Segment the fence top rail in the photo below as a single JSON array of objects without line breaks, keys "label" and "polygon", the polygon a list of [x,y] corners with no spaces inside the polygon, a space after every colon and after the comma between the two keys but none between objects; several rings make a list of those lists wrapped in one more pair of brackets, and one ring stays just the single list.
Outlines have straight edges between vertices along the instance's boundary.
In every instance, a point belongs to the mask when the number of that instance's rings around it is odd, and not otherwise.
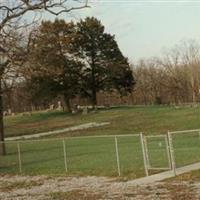
[{"label": "fence top rail", "polygon": [[168,135],[164,134],[160,135],[162,134],[158,135],[145,135],[146,138],[155,138],[166,137]]},{"label": "fence top rail", "polygon": [[[138,137],[141,135],[139,134],[123,134],[121,135],[104,135],[88,136],[77,136],[71,137],[73,136],[66,137],[54,138],[44,139],[46,138],[42,139],[35,139],[29,140],[31,139],[23,140],[12,140],[14,141],[9,140],[5,140],[4,143],[18,143],[31,142],[39,142],[56,141],[66,140],[75,139],[86,139],[103,138],[107,138],[124,137],[131,137],[133,136]],[[1,143],[2,143],[4,142],[0,142]]]},{"label": "fence top rail", "polygon": [[193,129],[195,130],[190,130],[176,131],[169,131],[168,133],[172,134],[181,133],[189,133],[196,132],[200,132],[200,129]]}]

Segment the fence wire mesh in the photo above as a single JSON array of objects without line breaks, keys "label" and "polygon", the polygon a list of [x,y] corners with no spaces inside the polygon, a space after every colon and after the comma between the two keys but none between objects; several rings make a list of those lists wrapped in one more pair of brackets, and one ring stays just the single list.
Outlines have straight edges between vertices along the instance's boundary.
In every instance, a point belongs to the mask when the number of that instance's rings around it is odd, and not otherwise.
[{"label": "fence wire mesh", "polygon": [[168,152],[166,136],[164,134],[163,136],[153,137],[146,137],[146,141],[148,164],[148,168],[151,169],[165,169],[170,168],[169,154]]},{"label": "fence wire mesh", "polygon": [[[18,156],[17,143],[15,142],[13,143],[5,143],[6,152],[6,156],[0,156],[0,173],[18,173],[19,171],[19,165]],[[1,146],[1,142],[0,144]]]},{"label": "fence wire mesh", "polygon": [[144,170],[144,165],[143,160],[142,149],[140,140],[140,136],[131,136],[127,137],[119,137],[118,140],[119,152],[119,156],[121,171],[122,175],[128,175],[136,178],[145,175]]},{"label": "fence wire mesh", "polygon": [[180,167],[195,163],[200,162],[200,131],[198,130],[199,131],[194,131],[172,132],[170,133],[172,138],[172,142],[174,150],[174,152],[176,167]]},{"label": "fence wire mesh", "polygon": [[91,138],[75,139],[70,139],[65,141],[66,146],[68,169],[68,171],[72,173],[89,174],[115,175],[117,173],[116,168],[115,146],[115,143],[114,138]]},{"label": "fence wire mesh", "polygon": [[[171,154],[172,152],[175,159],[175,167],[180,167],[198,162],[200,162],[200,131],[183,131],[183,133],[170,132],[170,140],[167,135],[155,136],[144,136],[143,134],[133,135],[101,136],[61,138],[51,139],[4,142],[6,149],[6,156],[0,156],[0,173],[15,173],[34,174],[64,174],[66,173],[70,175],[92,175],[115,176],[119,175],[123,176],[127,176],[135,178],[141,177],[149,174],[149,170],[166,170],[173,169],[172,164]],[[173,148],[170,152],[170,146]],[[167,144],[171,141],[171,145]]]},{"label": "fence wire mesh", "polygon": [[63,156],[62,139],[61,141],[57,140],[49,140],[51,141],[46,141],[28,142],[24,142],[20,143],[21,158],[22,168],[22,172],[25,173],[30,174],[35,173],[39,174],[48,173],[61,173],[65,168],[63,160]]}]

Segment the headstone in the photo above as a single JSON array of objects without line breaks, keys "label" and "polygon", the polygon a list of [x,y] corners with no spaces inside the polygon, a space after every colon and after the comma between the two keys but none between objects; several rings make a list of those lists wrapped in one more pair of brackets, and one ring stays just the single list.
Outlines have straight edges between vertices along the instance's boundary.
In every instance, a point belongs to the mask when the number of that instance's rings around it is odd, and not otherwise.
[{"label": "headstone", "polygon": [[81,110],[81,106],[79,105],[77,105],[77,109],[80,110]]},{"label": "headstone", "polygon": [[73,105],[72,115],[73,114],[77,114],[79,112],[78,105],[77,104]]},{"label": "headstone", "polygon": [[3,114],[3,116],[7,116],[8,115],[7,111],[4,111]]},{"label": "headstone", "polygon": [[11,109],[8,109],[8,115],[12,115],[12,113]]},{"label": "headstone", "polygon": [[61,101],[58,101],[58,105],[57,110],[61,111],[62,110],[62,106]]},{"label": "headstone", "polygon": [[85,107],[84,106],[82,114],[85,115],[89,114],[88,113],[88,109],[89,108]]},{"label": "headstone", "polygon": [[49,108],[49,110],[54,110],[54,104],[51,104]]}]

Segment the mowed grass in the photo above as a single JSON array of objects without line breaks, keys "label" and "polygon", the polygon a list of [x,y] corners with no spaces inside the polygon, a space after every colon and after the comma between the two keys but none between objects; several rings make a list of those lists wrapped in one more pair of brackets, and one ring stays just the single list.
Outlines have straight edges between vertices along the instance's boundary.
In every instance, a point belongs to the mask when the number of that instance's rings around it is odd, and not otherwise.
[{"label": "mowed grass", "polygon": [[[82,175],[118,176],[118,171],[115,141],[115,137],[90,138],[84,137],[86,138],[72,138],[64,139],[64,143],[66,148],[66,166],[65,164],[63,143],[63,139],[59,139],[57,138],[49,140],[33,141],[20,141],[21,163],[21,169],[23,174],[35,175],[42,174]],[[118,145],[120,168],[121,176],[131,178],[137,178],[145,175],[142,151],[141,147],[140,138],[139,136],[134,135],[132,136],[118,136]],[[189,136],[187,137],[174,138],[173,142],[175,149],[176,166],[179,167],[198,162],[200,162],[200,141],[199,134],[195,133],[196,134],[185,134]],[[169,167],[165,141],[163,137],[158,138],[154,138],[147,142],[148,144],[149,156],[151,167],[155,168],[165,168]],[[6,142],[7,154],[5,157],[0,157],[0,173],[8,173],[15,174],[20,172],[19,158],[18,155],[17,142]],[[152,173],[159,172],[160,169],[152,171]]]},{"label": "mowed grass", "polygon": [[[96,113],[90,113],[87,115],[71,115],[60,112],[44,113],[37,113],[30,116],[15,116],[6,118],[6,130],[7,136],[19,135],[23,133],[29,134],[44,131],[52,130],[69,126],[90,122],[111,122],[111,125],[99,128],[95,128],[63,134],[47,140],[37,141],[20,141],[21,163],[21,169],[23,174],[32,174],[30,175],[45,174],[79,175],[91,175],[118,176],[118,170],[115,143],[115,137],[89,138],[79,138],[75,137],[67,138],[64,141],[66,148],[66,158],[67,170],[64,161],[63,142],[63,137],[71,136],[100,135],[113,135],[134,134],[142,131],[147,135],[166,133],[169,130],[174,130],[195,129],[200,127],[200,108],[184,108],[176,109],[172,107],[165,107],[154,106],[150,107],[133,107],[115,108],[108,110],[101,110]],[[141,145],[139,136],[117,136],[118,142],[120,166],[121,175],[130,178],[137,178],[145,175]],[[200,137],[198,132],[195,133],[173,136],[173,142],[175,149],[176,165],[179,167],[197,162],[200,162]],[[165,168],[169,166],[166,150],[165,139],[163,137],[148,139],[149,156],[151,167]],[[7,155],[4,157],[0,157],[0,173],[10,173],[14,174],[19,173],[19,158],[17,152],[17,142],[6,142]]]},{"label": "mowed grass", "polygon": [[[66,152],[67,172],[65,167],[63,145],[63,139],[58,140],[40,141],[31,141],[21,142],[20,145],[22,165],[22,172],[25,174],[29,174],[33,175],[38,174],[57,174],[80,175],[93,175],[116,176],[118,175],[117,162],[116,156],[115,141],[114,137],[103,138],[75,138],[65,139]],[[144,171],[142,153],[139,136],[131,136],[127,137],[122,137],[118,138],[118,143],[120,159],[120,168],[123,176],[139,177],[144,175]],[[7,156],[3,157],[0,157],[0,173],[19,173],[19,162],[17,152],[17,143],[7,143]]]},{"label": "mowed grass", "polygon": [[200,107],[185,107],[177,109],[173,107],[163,106],[134,106],[132,107],[124,107],[114,108],[107,110],[100,110],[96,113],[90,113],[86,115],[79,114],[75,115],[67,113],[57,111],[53,112],[48,112],[34,113],[31,115],[18,115],[10,117],[5,117],[5,133],[6,137],[13,136],[31,134],[53,130],[63,129],[64,128],[82,124],[92,122],[108,122],[112,123],[108,126],[99,128],[95,128],[73,132],[68,133],[64,134],[65,136],[72,135],[102,135],[129,134],[133,134],[138,133],[142,131],[148,134],[156,134],[165,133],[169,130],[175,130],[196,129],[200,128]]}]

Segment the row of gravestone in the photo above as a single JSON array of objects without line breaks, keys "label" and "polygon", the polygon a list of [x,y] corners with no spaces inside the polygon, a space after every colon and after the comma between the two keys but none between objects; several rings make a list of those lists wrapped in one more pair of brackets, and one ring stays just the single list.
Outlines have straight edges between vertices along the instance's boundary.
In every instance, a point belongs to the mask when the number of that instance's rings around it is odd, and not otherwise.
[{"label": "row of gravestone", "polygon": [[[95,109],[93,109],[93,106],[86,106],[74,105],[72,111],[73,114],[80,113],[82,113],[84,115],[88,114],[88,112],[92,110],[92,112],[96,112],[98,110],[96,109],[103,108],[108,108],[110,107],[106,105],[102,106],[95,107]],[[64,110],[62,104],[60,100],[59,102],[58,100],[57,105],[53,104],[52,103],[46,111],[47,112],[56,110],[60,111]],[[13,113],[11,109],[6,110],[8,111],[4,111],[3,115],[6,116],[13,116],[16,114],[14,113]],[[25,112],[20,114],[24,115],[30,115],[33,113],[31,112]]]},{"label": "row of gravestone", "polygon": [[[83,113],[81,114],[85,115],[92,111],[92,112],[96,112],[99,109],[104,109],[102,108],[106,109],[105,108],[107,109],[111,107],[108,105],[100,106],[96,106],[94,109],[93,106],[83,106],[75,104],[73,107],[72,112],[72,114]],[[49,109],[46,110],[48,111],[59,110],[61,110],[59,111],[64,110],[61,102],[59,101],[57,106],[53,105],[55,104],[50,105]]]},{"label": "row of gravestone", "polygon": [[61,101],[59,101],[58,100],[57,105],[56,107],[55,104],[51,104],[49,107],[49,109],[47,109],[48,111],[57,110],[61,110],[59,111],[63,110],[63,107]]},{"label": "row of gravestone", "polygon": [[[63,108],[61,102],[59,101],[57,106],[53,105],[55,104],[50,105],[49,109],[45,110],[47,111],[60,110],[60,111],[64,109]],[[15,114],[11,109],[7,109],[9,110],[4,111],[3,114],[5,116],[14,116]],[[31,111],[29,112],[20,113],[23,115],[30,115],[33,113]]]},{"label": "row of gravestone", "polygon": [[[96,109],[93,109],[93,106],[83,106],[75,104],[76,105],[73,105],[72,113],[74,114],[78,113],[82,113],[84,115],[88,114],[88,113],[91,109],[94,113],[98,108],[106,108],[110,107],[106,105],[107,106],[99,106],[94,108]],[[62,101],[58,101],[58,103],[56,107],[55,104],[51,104],[49,108],[49,109],[46,110],[48,111],[59,110],[61,110],[59,111],[64,110],[61,102]]]}]

